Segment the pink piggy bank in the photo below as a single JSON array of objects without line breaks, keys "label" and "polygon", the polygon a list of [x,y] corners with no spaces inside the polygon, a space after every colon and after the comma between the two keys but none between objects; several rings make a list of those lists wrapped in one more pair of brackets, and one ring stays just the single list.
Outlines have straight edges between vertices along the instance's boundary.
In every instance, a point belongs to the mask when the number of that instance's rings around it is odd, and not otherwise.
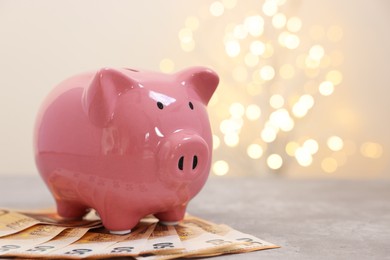
[{"label": "pink piggy bank", "polygon": [[183,218],[189,201],[200,191],[207,179],[210,169],[212,150],[212,137],[206,107],[218,84],[219,78],[212,70],[201,67],[193,67],[171,75],[156,72],[106,68],[90,73],[81,74],[66,80],[59,84],[47,98],[43,105],[37,118],[34,141],[35,159],[39,172],[55,198],[58,214],[65,218],[82,218],[91,207],[97,211],[105,227],[113,233],[121,234],[130,232],[143,216],[152,214],[165,224],[175,224]]}]

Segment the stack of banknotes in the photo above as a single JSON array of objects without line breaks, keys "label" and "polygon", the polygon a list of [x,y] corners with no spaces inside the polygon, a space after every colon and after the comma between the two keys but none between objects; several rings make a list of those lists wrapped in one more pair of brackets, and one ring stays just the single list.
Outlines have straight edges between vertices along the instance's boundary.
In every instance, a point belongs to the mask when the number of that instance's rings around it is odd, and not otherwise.
[{"label": "stack of banknotes", "polygon": [[214,256],[225,254],[236,254],[266,249],[277,248],[277,246],[248,234],[243,233],[223,224],[216,224],[188,214],[180,224],[175,226],[163,226],[152,216],[142,219],[138,225],[127,235],[112,235],[103,227],[101,221],[92,211],[83,220],[63,220],[54,213],[42,211],[29,212],[0,209],[0,257],[77,259],[86,258],[105,258],[125,256],[131,256],[137,259],[158,259],[195,258]]}]

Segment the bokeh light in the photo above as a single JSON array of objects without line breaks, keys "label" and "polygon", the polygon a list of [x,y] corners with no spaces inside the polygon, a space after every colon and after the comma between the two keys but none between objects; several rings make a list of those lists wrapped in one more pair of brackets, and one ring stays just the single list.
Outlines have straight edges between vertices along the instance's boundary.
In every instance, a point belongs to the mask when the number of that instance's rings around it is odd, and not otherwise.
[{"label": "bokeh light", "polygon": [[292,17],[288,19],[287,24],[287,29],[291,32],[295,33],[300,31],[302,27],[302,22],[300,18],[298,17]]},{"label": "bokeh light", "polygon": [[275,71],[273,67],[269,65],[265,65],[267,66],[263,66],[260,70],[260,76],[263,80],[268,81],[273,79],[275,75]]},{"label": "bokeh light", "polygon": [[220,176],[226,175],[229,171],[229,165],[226,161],[222,160],[217,160],[213,165],[212,169],[215,175]]},{"label": "bokeh light", "polygon": [[241,50],[241,48],[239,42],[236,40],[229,40],[225,42],[225,48],[226,52],[229,57],[235,57],[239,55]]},{"label": "bokeh light", "polygon": [[284,99],[282,95],[277,94],[270,96],[270,100],[269,102],[271,107],[275,109],[279,109],[279,108],[283,107],[284,103]]},{"label": "bokeh light", "polygon": [[338,167],[338,163],[337,163],[336,159],[335,159],[331,157],[326,157],[328,158],[324,158],[321,163],[321,168],[327,173],[332,173],[336,171]]},{"label": "bokeh light", "polygon": [[299,144],[298,143],[294,141],[289,141],[291,142],[288,142],[285,148],[286,153],[290,156],[294,156],[296,151],[299,147]]},{"label": "bokeh light", "polygon": [[215,150],[219,148],[221,142],[219,137],[217,135],[213,134],[213,149]]},{"label": "bokeh light", "polygon": [[382,146],[380,144],[373,142],[366,142],[361,145],[360,150],[361,154],[366,157],[371,158],[378,158],[382,156],[383,150]]},{"label": "bokeh light", "polygon": [[283,163],[283,160],[281,156],[277,154],[272,154],[268,156],[267,160],[267,164],[270,169],[276,170],[282,167]]},{"label": "bokeh light", "polygon": [[305,167],[309,166],[312,162],[313,161],[312,154],[308,148],[304,147],[298,147],[295,152],[295,157],[297,161],[301,166]]},{"label": "bokeh light", "polygon": [[233,9],[237,4],[237,0],[222,0],[222,2],[225,8],[228,9]]},{"label": "bokeh light", "polygon": [[246,112],[245,113],[247,118],[252,121],[259,119],[261,115],[261,110],[259,106],[255,104],[251,104],[246,108]]},{"label": "bokeh light", "polygon": [[256,37],[260,36],[263,32],[264,28],[264,22],[263,18],[259,15],[255,15],[253,16],[247,16],[249,17],[245,18],[244,25],[249,34]]},{"label": "bokeh light", "polygon": [[247,153],[250,158],[255,159],[260,159],[263,154],[263,148],[258,144],[250,144],[247,149]]},{"label": "bokeh light", "polygon": [[159,66],[161,71],[165,73],[172,73],[174,71],[175,67],[175,66],[174,62],[170,59],[164,59],[160,61],[160,65]]},{"label": "bokeh light", "polygon": [[313,139],[309,139],[307,140],[303,143],[303,147],[311,154],[312,154],[312,155],[317,153],[319,149],[319,146],[317,141]]},{"label": "bokeh light", "polygon": [[342,149],[344,144],[343,140],[338,136],[332,136],[327,139],[327,145],[330,150],[334,151],[338,151]]},{"label": "bokeh light", "polygon": [[217,1],[213,2],[210,6],[209,10],[211,14],[212,15],[217,17],[222,15],[224,12],[224,6],[221,2]]},{"label": "bokeh light", "polygon": [[272,19],[272,25],[277,29],[281,29],[286,25],[287,19],[285,15],[286,14],[280,13],[276,14],[275,14]]},{"label": "bokeh light", "polygon": [[[309,131],[322,115],[315,107],[322,103],[321,99],[332,98],[338,94],[337,90],[342,88],[344,74],[341,69],[346,55],[337,48],[344,35],[343,29],[338,25],[305,24],[294,8],[294,2],[287,0],[266,0],[252,3],[233,0],[211,0],[202,14],[188,16],[178,34],[179,43],[183,51],[195,60],[211,66],[220,73],[221,85],[209,103],[213,132],[213,147],[217,160],[212,166],[212,171],[215,175],[240,174],[240,165],[244,160],[235,160],[244,154],[245,160],[252,160],[244,166],[253,168],[253,172],[260,174],[269,170],[274,173],[282,174],[289,171],[291,163],[314,172],[335,173],[344,165],[360,156],[371,159],[381,158],[384,152],[381,144],[370,141],[343,140],[337,133],[328,134],[330,127],[323,132]],[[173,73],[177,68],[185,65],[173,59],[165,58],[159,63],[161,72]]]},{"label": "bokeh light", "polygon": [[186,27],[194,31],[198,29],[199,27],[199,23],[200,23],[198,18],[195,16],[191,16],[187,17],[187,18],[185,22]]},{"label": "bokeh light", "polygon": [[332,94],[334,91],[334,84],[332,82],[328,81],[324,81],[322,82],[321,82],[319,86],[319,90],[320,94],[325,95],[323,96],[328,96]]}]

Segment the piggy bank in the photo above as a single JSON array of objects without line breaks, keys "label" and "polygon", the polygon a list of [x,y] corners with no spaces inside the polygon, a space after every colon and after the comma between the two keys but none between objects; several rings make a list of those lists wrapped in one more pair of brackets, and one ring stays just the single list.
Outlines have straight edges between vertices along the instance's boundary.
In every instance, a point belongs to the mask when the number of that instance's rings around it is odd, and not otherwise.
[{"label": "piggy bank", "polygon": [[59,215],[69,219],[81,218],[91,209],[95,209],[100,217],[104,226],[113,233],[121,234],[130,232],[143,216],[152,214],[164,224],[175,224],[183,218],[189,201],[199,192],[207,180],[210,168],[212,151],[212,136],[206,107],[218,84],[219,78],[212,70],[201,67],[192,67],[173,74],[166,74],[141,70],[104,68],[94,72],[77,75],[62,82],[46,98],[37,117],[34,140],[35,159],[39,172],[54,197]]}]

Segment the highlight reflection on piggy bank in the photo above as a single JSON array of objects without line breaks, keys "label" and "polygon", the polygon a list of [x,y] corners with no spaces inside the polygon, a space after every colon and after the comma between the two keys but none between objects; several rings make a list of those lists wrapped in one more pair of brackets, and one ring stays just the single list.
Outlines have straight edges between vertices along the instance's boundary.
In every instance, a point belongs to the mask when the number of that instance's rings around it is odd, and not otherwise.
[{"label": "highlight reflection on piggy bank", "polygon": [[127,233],[146,215],[153,214],[164,224],[174,224],[183,218],[189,201],[200,191],[207,179],[210,169],[212,149],[212,137],[206,107],[218,84],[219,78],[212,70],[201,67],[193,67],[174,74],[167,74],[129,69],[118,69],[104,68],[96,72],[78,75],[64,81],[55,88],[45,101],[37,118],[34,143],[36,163],[40,173],[55,198],[59,215],[66,218],[82,218],[91,207],[97,211],[105,227],[114,233]]}]

